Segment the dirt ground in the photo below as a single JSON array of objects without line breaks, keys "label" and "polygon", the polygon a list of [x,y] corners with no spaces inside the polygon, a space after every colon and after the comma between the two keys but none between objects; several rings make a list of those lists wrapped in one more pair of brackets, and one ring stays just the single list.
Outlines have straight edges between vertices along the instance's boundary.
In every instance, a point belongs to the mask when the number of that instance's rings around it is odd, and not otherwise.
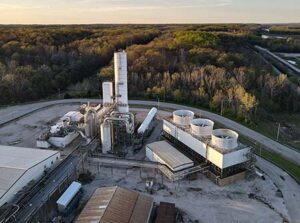
[{"label": "dirt ground", "polygon": [[[161,201],[172,202],[183,212],[183,216],[184,222],[193,222],[198,220],[198,222],[217,223],[221,222],[225,223],[240,222],[251,223],[255,222],[260,223],[270,223],[283,222],[283,218],[288,219],[287,211],[283,200],[276,187],[268,177],[264,180],[258,178],[248,181],[241,181],[231,185],[223,187],[218,186],[201,174],[198,174],[197,180],[190,181],[188,180],[183,180],[179,182],[171,183],[167,179],[161,180],[161,176],[157,174],[155,178],[154,170],[140,173],[140,169],[115,169],[101,167],[99,172],[95,167],[88,167],[95,175],[94,181],[90,184],[83,186],[84,194],[83,203],[86,202],[96,188],[106,186],[113,186],[117,185],[125,188],[132,189],[152,196],[157,204]],[[154,193],[151,195],[147,192],[145,181],[147,177],[156,179],[156,183],[154,189]],[[252,198],[250,194],[255,194],[257,198]]]},{"label": "dirt ground", "polygon": [[51,124],[55,124],[57,120],[69,111],[78,109],[78,105],[58,105],[42,110],[36,112],[31,115],[22,118],[1,128],[0,129],[0,145],[11,145],[23,147],[32,147],[32,148],[36,147],[36,140],[43,130],[45,130]]}]

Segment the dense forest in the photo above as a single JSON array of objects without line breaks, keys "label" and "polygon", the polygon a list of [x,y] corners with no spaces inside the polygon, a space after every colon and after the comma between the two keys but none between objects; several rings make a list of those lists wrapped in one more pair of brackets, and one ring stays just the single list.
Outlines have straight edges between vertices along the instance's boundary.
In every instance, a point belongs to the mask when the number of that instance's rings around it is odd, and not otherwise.
[{"label": "dense forest", "polygon": [[257,35],[259,27],[255,25],[222,25],[103,25],[69,26],[0,26],[0,104],[9,104],[42,99],[56,95],[60,92],[64,93],[66,98],[74,96],[93,96],[93,92],[97,92],[95,96],[99,95],[100,82],[109,79],[113,79],[112,57],[115,50],[126,49],[128,54],[129,94],[131,98],[140,98],[159,99],[163,101],[173,101],[201,106],[218,112],[223,107],[223,112],[247,122],[255,120],[257,116],[264,117],[270,112],[284,111],[295,112],[300,112],[300,87],[290,81],[285,74],[275,75],[270,65],[265,62],[253,49],[253,44],[261,43]]},{"label": "dense forest", "polygon": [[100,68],[108,64],[112,57],[115,50],[134,44],[143,44],[147,43],[160,34],[158,29],[151,27],[142,27],[136,26],[128,27],[124,26],[120,27],[116,26],[52,26],[14,26],[10,27],[2,26],[0,29],[0,85],[0,104],[5,104],[35,100],[44,98],[61,91],[63,91],[71,84],[76,83],[94,74]]},{"label": "dense forest", "polygon": [[[200,29],[173,30],[166,32],[148,44],[142,45],[133,45],[127,48],[129,69],[129,77],[130,87],[129,92],[132,97],[143,97],[192,104],[218,111],[223,107],[223,112],[247,122],[254,120],[259,116],[267,116],[269,112],[287,111],[294,112],[300,112],[300,87],[289,81],[286,74],[274,75],[270,66],[257,54],[253,50],[251,46],[251,29],[238,29],[230,30],[218,29],[214,31],[206,32],[201,26]],[[103,80],[113,76],[113,69],[112,64],[99,72],[99,77]]]}]

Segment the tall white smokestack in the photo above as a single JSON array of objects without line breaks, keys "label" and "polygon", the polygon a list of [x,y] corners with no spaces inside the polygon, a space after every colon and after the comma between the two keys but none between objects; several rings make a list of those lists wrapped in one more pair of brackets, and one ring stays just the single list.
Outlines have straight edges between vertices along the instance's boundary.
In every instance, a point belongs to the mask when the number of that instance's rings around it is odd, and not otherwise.
[{"label": "tall white smokestack", "polygon": [[117,105],[118,111],[121,112],[129,112],[128,99],[127,75],[127,55],[125,51],[121,51],[123,52],[116,52],[114,55],[114,60],[115,80],[115,94]]}]

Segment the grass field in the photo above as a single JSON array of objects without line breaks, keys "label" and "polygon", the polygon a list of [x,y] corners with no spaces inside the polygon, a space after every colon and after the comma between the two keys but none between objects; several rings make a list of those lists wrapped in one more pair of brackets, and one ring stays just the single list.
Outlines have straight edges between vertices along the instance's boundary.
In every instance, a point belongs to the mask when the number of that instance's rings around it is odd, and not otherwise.
[{"label": "grass field", "polygon": [[240,136],[239,139],[241,142],[254,148],[256,155],[257,155],[273,163],[279,167],[284,170],[290,175],[300,184],[300,165],[292,162],[284,158],[280,155],[276,153],[272,152],[269,151],[262,146],[259,145],[248,139],[243,136]]},{"label": "grass field", "polygon": [[280,123],[281,125],[278,143],[284,144],[297,150],[300,152],[300,114],[274,114],[274,120],[276,120],[277,121],[264,120],[260,120],[257,124],[257,126],[248,126],[252,129],[263,134],[270,138],[274,140],[278,140],[277,139],[278,124]]}]

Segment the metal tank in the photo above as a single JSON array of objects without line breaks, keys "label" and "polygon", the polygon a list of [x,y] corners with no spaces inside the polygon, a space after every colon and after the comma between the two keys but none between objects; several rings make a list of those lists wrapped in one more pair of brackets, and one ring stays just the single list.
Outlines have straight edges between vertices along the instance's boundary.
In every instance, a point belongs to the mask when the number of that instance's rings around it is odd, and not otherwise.
[{"label": "metal tank", "polygon": [[113,83],[111,82],[103,82],[102,86],[103,92],[103,106],[109,106],[113,104]]},{"label": "metal tank", "polygon": [[95,114],[91,112],[87,112],[89,113],[85,114],[85,133],[87,137],[94,137],[96,134],[96,123]]},{"label": "metal tank", "polygon": [[115,94],[117,106],[119,112],[129,112],[128,101],[128,97],[127,76],[127,55],[125,51],[121,51],[123,52],[116,52],[114,55],[114,60],[115,80]]},{"label": "metal tank", "polygon": [[107,152],[111,151],[111,128],[110,124],[101,124],[101,139],[102,149],[102,153],[109,153]]},{"label": "metal tank", "polygon": [[178,110],[173,112],[173,122],[178,125],[183,126],[188,126],[190,125],[192,120],[194,116],[194,112],[187,110]]},{"label": "metal tank", "polygon": [[234,131],[227,129],[215,129],[217,130],[213,130],[212,135],[211,143],[212,145],[217,147],[218,148],[225,150],[235,149],[238,145],[237,141],[239,134]]},{"label": "metal tank", "polygon": [[140,126],[137,131],[138,134],[144,134],[144,132],[148,129],[151,122],[155,116],[157,112],[157,108],[153,107],[149,112],[143,122]]},{"label": "metal tank", "polygon": [[197,136],[204,137],[208,137],[212,134],[214,123],[214,122],[208,119],[204,119],[201,118],[197,119],[193,119],[191,122],[191,133]]}]

